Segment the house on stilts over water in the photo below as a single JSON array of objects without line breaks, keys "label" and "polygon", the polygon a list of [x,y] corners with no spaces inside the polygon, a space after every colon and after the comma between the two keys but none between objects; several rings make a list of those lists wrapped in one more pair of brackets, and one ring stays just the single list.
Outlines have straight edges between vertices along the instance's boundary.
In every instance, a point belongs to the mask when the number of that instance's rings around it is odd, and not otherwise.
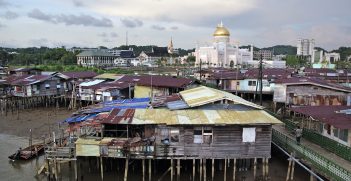
[{"label": "house on stilts over water", "polygon": [[[199,161],[201,169],[200,179],[206,177],[206,165],[212,164],[212,179],[214,171],[213,165],[215,161],[227,165],[228,161],[233,161],[234,165],[233,173],[235,177],[235,166],[240,163],[254,163],[254,173],[256,177],[256,165],[258,160],[263,162],[263,168],[268,168],[268,160],[271,156],[271,139],[272,125],[282,123],[262,109],[263,107],[247,101],[230,93],[203,86],[199,86],[164,98],[162,103],[157,102],[157,108],[152,107],[153,103],[149,104],[148,99],[142,99],[138,98],[129,100],[105,102],[81,111],[65,121],[68,122],[70,135],[74,134],[79,137],[74,143],[75,157],[71,159],[79,161],[82,157],[99,157],[101,166],[105,158],[116,158],[125,159],[126,164],[124,176],[127,180],[128,172],[128,160],[141,160],[144,168],[145,159],[149,161],[149,167],[156,160],[170,160],[172,165],[169,169],[174,173],[173,161],[176,161],[178,177],[180,170],[180,161],[188,160],[193,161],[193,178]],[[51,158],[56,155],[51,153]],[[50,155],[46,158],[50,159]]]}]

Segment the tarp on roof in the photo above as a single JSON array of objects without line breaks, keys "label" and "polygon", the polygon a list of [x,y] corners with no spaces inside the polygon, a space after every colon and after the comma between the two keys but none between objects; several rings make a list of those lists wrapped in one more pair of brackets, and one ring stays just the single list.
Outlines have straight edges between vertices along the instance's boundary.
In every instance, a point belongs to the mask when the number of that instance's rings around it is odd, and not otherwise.
[{"label": "tarp on roof", "polygon": [[233,103],[241,104],[259,109],[263,109],[264,107],[255,104],[245,100],[237,96],[227,92],[203,86],[200,86],[195,88],[186,90],[185,91],[181,91],[180,94],[183,99],[187,104],[190,107],[195,107],[204,105],[218,101],[223,100],[229,100],[235,102]]}]

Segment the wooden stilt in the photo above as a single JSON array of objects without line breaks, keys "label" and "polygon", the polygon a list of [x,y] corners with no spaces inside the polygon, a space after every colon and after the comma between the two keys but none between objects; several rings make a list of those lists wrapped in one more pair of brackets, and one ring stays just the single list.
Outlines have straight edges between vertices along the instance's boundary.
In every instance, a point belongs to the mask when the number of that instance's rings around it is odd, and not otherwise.
[{"label": "wooden stilt", "polygon": [[233,181],[235,181],[236,171],[236,159],[235,157],[233,164]]},{"label": "wooden stilt", "polygon": [[129,160],[130,159],[126,158],[125,165],[125,170],[124,177],[124,181],[127,181],[128,176],[128,172],[129,162],[128,164]]},{"label": "wooden stilt", "polygon": [[171,181],[173,181],[174,170],[173,165],[173,158],[171,158],[171,167],[170,165],[171,169]]},{"label": "wooden stilt", "polygon": [[145,181],[145,159],[142,159],[142,178],[143,176],[142,180]]},{"label": "wooden stilt", "polygon": [[75,177],[75,181],[78,181],[78,172],[77,167],[78,157],[77,160],[74,161],[74,165]]},{"label": "wooden stilt", "polygon": [[177,181],[181,180],[180,179],[180,159],[177,159]]},{"label": "wooden stilt", "polygon": [[193,160],[193,178],[192,176],[193,180],[192,178],[193,181],[195,180],[195,176],[196,162],[194,158]]},{"label": "wooden stilt", "polygon": [[257,158],[254,158],[254,179],[256,179],[257,163]]},{"label": "wooden stilt", "polygon": [[214,180],[214,159],[212,159],[212,170],[211,168],[212,172],[211,174],[212,178],[212,181]]},{"label": "wooden stilt", "polygon": [[202,175],[203,165],[203,161],[204,160],[200,159],[200,167],[198,168],[200,168],[199,172],[200,170],[199,174],[200,172],[200,181],[202,180]]},{"label": "wooden stilt", "polygon": [[104,173],[103,164],[103,159],[100,155],[100,167],[101,175],[101,179],[102,181],[104,180],[103,177],[104,179],[104,175],[103,171]]},{"label": "wooden stilt", "polygon": [[149,159],[149,168],[148,166],[149,174],[149,181],[151,181],[151,168],[152,170],[151,165],[151,159]]},{"label": "wooden stilt", "polygon": [[292,168],[291,169],[290,180],[293,180],[294,178],[294,173],[295,161],[292,161],[292,167],[291,165]]},{"label": "wooden stilt", "polygon": [[265,158],[262,158],[262,176],[264,180],[266,176],[265,173],[266,169],[265,168]]},{"label": "wooden stilt", "polygon": [[227,168],[227,159],[225,159],[224,168],[224,181],[226,181],[226,177],[227,173],[226,174]]},{"label": "wooden stilt", "polygon": [[293,159],[289,158],[288,170],[287,171],[286,181],[288,181],[290,177],[291,166],[292,164],[292,160]]},{"label": "wooden stilt", "polygon": [[206,165],[206,160],[205,158],[203,162],[204,176],[204,180],[206,181],[207,180],[206,175],[207,177],[207,171],[206,167],[207,163]]},{"label": "wooden stilt", "polygon": [[268,162],[269,164],[269,158],[266,158],[265,164],[266,162],[265,170],[266,168],[265,172],[266,180],[268,180],[269,174],[269,167]]}]

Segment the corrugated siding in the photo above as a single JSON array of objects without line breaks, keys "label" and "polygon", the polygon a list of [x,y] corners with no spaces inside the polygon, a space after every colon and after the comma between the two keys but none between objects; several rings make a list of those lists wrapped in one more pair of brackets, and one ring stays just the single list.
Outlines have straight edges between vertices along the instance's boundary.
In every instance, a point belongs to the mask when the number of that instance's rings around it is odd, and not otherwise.
[{"label": "corrugated siding", "polygon": [[96,145],[80,144],[76,144],[76,156],[100,156],[100,148],[98,144]]}]

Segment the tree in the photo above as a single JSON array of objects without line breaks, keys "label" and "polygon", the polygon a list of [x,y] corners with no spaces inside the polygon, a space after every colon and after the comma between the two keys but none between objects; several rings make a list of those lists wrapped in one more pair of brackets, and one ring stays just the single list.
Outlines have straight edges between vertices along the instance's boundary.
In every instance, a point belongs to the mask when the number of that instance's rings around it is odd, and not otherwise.
[{"label": "tree", "polygon": [[287,66],[297,68],[298,64],[299,66],[299,61],[297,57],[293,55],[287,55],[286,58],[286,64]]}]

